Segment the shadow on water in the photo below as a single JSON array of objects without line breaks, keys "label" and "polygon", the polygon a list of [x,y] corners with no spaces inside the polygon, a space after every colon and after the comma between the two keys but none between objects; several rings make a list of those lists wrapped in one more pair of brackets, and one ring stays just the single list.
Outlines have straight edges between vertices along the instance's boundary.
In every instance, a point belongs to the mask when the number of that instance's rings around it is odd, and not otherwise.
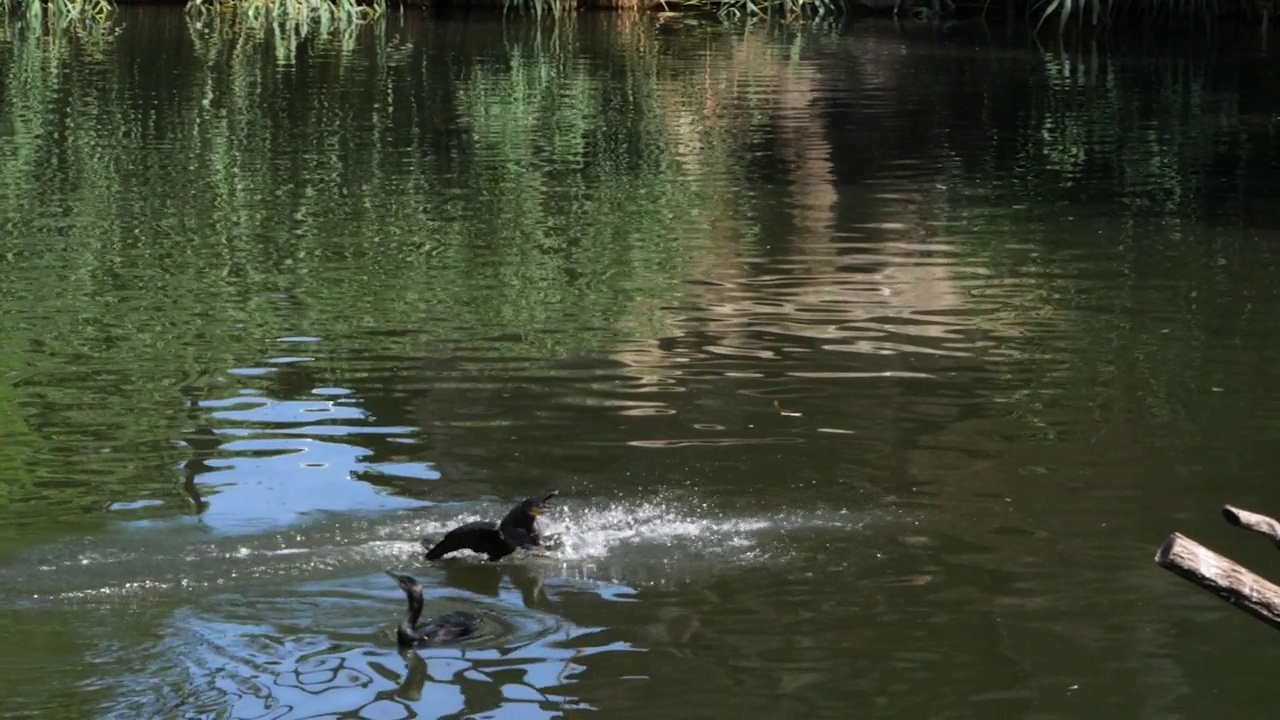
[{"label": "shadow on water", "polygon": [[[1245,671],[1273,659],[1226,610],[1165,581],[1149,564],[1153,543],[1230,494],[1243,505],[1271,502],[1278,294],[1275,289],[1274,72],[1254,58],[1044,51],[917,37],[888,25],[746,31],[671,17],[584,17],[553,32],[529,23],[440,23],[410,12],[347,35],[251,37],[232,24],[151,8],[122,11],[118,35],[51,43],[30,28],[0,33],[0,251],[10,264],[0,290],[0,661],[10,716],[303,718],[636,716],[903,717],[1254,716],[1265,701]],[[421,544],[470,519],[496,519],[520,496],[556,487],[548,547],[493,564],[465,555],[426,567]],[[404,599],[381,571],[408,571],[426,585],[428,614],[466,608],[490,619],[481,635],[461,645],[399,654],[392,636]]]}]

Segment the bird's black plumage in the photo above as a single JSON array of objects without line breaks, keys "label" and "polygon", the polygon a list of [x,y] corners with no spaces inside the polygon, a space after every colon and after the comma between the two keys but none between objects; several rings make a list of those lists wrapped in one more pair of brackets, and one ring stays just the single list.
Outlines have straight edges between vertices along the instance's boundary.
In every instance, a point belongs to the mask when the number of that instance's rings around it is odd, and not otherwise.
[{"label": "bird's black plumage", "polygon": [[479,617],[469,612],[457,611],[433,618],[422,624],[417,624],[423,609],[422,585],[413,577],[385,571],[387,575],[394,579],[406,596],[408,604],[406,615],[397,628],[397,644],[403,648],[428,645],[438,645],[461,640],[475,633],[481,622]]},{"label": "bird's black plumage", "polygon": [[542,514],[547,504],[559,492],[554,490],[543,494],[526,498],[512,508],[498,524],[488,521],[472,521],[451,530],[425,554],[427,560],[437,560],[457,550],[465,549],[486,555],[490,561],[497,561],[521,548],[541,545],[542,538],[537,523],[537,517]]},{"label": "bird's black plumage", "polygon": [[467,523],[451,530],[435,545],[426,552],[426,560],[437,560],[454,551],[464,549],[487,555],[490,561],[496,561],[515,551],[515,545],[506,539],[496,523],[481,520]]}]

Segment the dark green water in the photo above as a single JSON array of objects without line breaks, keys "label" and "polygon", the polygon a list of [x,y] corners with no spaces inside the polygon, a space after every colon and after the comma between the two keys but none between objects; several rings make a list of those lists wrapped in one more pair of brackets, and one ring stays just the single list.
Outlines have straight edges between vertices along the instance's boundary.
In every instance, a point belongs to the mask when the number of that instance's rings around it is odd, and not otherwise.
[{"label": "dark green water", "polygon": [[[448,23],[406,13],[348,35],[312,32],[301,42],[154,8],[121,11],[115,36],[6,25],[0,41],[0,677],[4,717],[77,718],[694,718],[1260,718],[1274,707],[1264,675],[1280,658],[1280,646],[1264,626],[1153,565],[1154,549],[1178,529],[1267,574],[1275,551],[1220,522],[1221,503],[1280,513],[1275,473],[1280,412],[1280,89],[1267,51],[1250,39],[1217,48],[1043,50],[870,23],[837,30],[741,30],[687,20],[586,15],[558,29],[510,19]],[[416,542],[550,486],[560,489],[548,552],[489,564],[464,557],[428,568]],[[383,569],[411,572],[429,588],[428,612],[469,609],[491,617],[482,636],[463,646],[397,654],[392,634],[403,600]]]}]

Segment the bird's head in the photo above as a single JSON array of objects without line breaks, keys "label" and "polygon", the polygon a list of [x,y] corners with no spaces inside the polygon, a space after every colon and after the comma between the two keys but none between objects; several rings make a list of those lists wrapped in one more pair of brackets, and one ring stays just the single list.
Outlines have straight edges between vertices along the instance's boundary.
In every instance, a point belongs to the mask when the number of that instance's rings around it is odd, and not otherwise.
[{"label": "bird's head", "polygon": [[421,584],[414,578],[410,576],[396,573],[386,569],[385,573],[394,580],[396,581],[401,590],[407,593],[421,592]]},{"label": "bird's head", "polygon": [[524,513],[535,518],[541,516],[547,508],[549,501],[557,495],[559,491],[553,490],[542,495],[530,497],[521,502],[520,506],[520,510]]}]

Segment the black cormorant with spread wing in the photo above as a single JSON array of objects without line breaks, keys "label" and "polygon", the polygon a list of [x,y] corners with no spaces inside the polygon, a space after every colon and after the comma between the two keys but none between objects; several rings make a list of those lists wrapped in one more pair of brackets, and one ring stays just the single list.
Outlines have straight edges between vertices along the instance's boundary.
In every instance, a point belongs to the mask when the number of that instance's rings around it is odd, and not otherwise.
[{"label": "black cormorant with spread wing", "polygon": [[490,561],[497,561],[519,549],[541,545],[541,534],[536,520],[544,511],[548,502],[559,493],[555,490],[524,499],[509,511],[499,524],[483,520],[466,523],[451,530],[426,553],[426,560],[437,560],[455,551],[465,549],[486,555]]}]

